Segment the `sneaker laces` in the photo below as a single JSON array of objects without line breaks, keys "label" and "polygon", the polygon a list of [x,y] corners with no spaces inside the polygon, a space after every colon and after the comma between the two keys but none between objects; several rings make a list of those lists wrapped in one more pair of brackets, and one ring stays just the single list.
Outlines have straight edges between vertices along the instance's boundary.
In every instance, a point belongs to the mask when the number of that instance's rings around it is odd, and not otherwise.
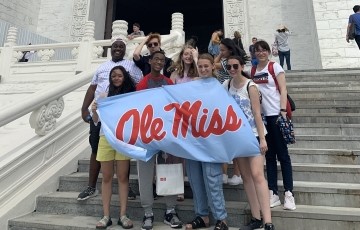
[{"label": "sneaker laces", "polygon": [[95,189],[89,186],[88,186],[86,190],[85,189],[85,193],[90,194],[94,193]]}]

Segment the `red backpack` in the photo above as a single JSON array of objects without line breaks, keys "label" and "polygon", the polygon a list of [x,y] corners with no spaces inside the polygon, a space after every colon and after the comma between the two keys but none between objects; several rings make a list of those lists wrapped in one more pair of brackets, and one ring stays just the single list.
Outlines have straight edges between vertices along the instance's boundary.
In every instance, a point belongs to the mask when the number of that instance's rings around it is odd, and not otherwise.
[{"label": "red backpack", "polygon": [[[286,108],[287,112],[287,116],[291,119],[292,115],[292,111],[295,111],[296,107],[295,108],[295,104],[291,97],[288,94],[287,96],[287,103]],[[276,86],[276,88],[279,92],[280,93],[278,82],[276,78],[273,65],[274,65],[274,62],[269,62],[268,66],[268,70],[271,75],[272,76]],[[251,70],[251,79],[253,79],[256,72],[256,66],[253,66]]]}]

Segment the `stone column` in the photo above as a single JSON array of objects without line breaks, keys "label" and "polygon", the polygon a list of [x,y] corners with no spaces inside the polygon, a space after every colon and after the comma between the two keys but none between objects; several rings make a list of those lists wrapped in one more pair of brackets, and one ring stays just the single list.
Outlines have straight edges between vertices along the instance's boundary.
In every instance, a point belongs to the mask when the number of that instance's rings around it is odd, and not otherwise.
[{"label": "stone column", "polygon": [[[246,2],[243,0],[224,0],[223,3],[224,25],[225,25],[224,30],[224,37],[234,38],[233,37],[234,31],[239,31],[242,35],[246,34],[245,28],[247,28],[247,24],[246,20],[247,16],[246,7]],[[242,40],[244,44],[248,44],[248,35],[246,36],[242,36]]]},{"label": "stone column", "polygon": [[184,25],[183,27],[184,21],[183,14],[177,12],[172,14],[172,26],[170,32],[170,34],[175,34],[179,35],[178,38],[171,46],[173,49],[169,51],[173,52],[177,52],[175,51],[180,48],[184,45],[185,41],[185,33],[183,29]]},{"label": "stone column", "polygon": [[91,69],[91,64],[93,57],[97,57],[92,53],[97,52],[97,48],[95,51],[93,44],[94,38],[94,33],[95,23],[92,21],[87,21],[85,24],[84,29],[85,31],[79,46],[77,49],[73,49],[72,52],[73,55],[77,55],[77,63],[76,72],[80,72]]},{"label": "stone column", "polygon": [[10,27],[7,36],[6,41],[0,55],[0,81],[3,82],[10,76],[10,66],[18,60],[22,56],[22,52],[14,52],[13,48],[16,44],[17,36],[17,28],[15,27]]}]

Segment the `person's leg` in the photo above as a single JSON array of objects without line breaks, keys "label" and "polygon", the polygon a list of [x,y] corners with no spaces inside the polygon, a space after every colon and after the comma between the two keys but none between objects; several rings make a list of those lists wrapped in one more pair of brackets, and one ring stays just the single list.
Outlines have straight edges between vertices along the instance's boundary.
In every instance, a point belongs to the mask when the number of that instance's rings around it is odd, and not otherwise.
[{"label": "person's leg", "polygon": [[249,157],[248,160],[248,164],[250,167],[253,183],[255,187],[257,199],[260,205],[262,216],[264,220],[264,223],[272,223],[270,207],[269,196],[269,189],[268,189],[266,180],[264,176],[264,157],[262,156],[257,156],[255,157]]},{"label": "person's leg", "polygon": [[290,53],[290,49],[289,51],[285,52],[285,55],[287,67],[288,70],[291,70]]},{"label": "person's leg", "polygon": [[96,127],[92,120],[91,119],[90,124],[90,134],[89,141],[91,146],[92,152],[90,160],[89,175],[89,179],[88,186],[95,188],[96,188],[96,185],[101,166],[100,162],[96,160],[96,156],[98,148],[99,141],[100,135],[101,123],[99,123]]},{"label": "person's leg", "polygon": [[222,178],[223,184],[227,184],[228,182],[228,175],[227,173],[228,169],[228,165],[227,163],[223,163],[222,166]]},{"label": "person's leg", "polygon": [[116,171],[118,182],[118,190],[120,205],[120,217],[124,215],[126,215],[126,211],[128,200],[127,196],[128,194],[128,190],[129,182],[127,174],[129,168],[130,162],[129,160],[116,160]]},{"label": "person's leg", "polygon": [[280,51],[278,51],[279,61],[282,68],[284,64],[284,53]]},{"label": "person's leg", "polygon": [[153,193],[152,189],[154,173],[154,167],[156,154],[150,160],[146,162],[138,160],[137,162],[138,172],[139,183],[140,201],[145,213],[145,215],[153,215],[153,209],[152,211],[153,201]]},{"label": "person's leg", "polygon": [[227,214],[225,205],[225,201],[223,192],[222,183],[222,168],[221,163],[212,163],[202,162],[203,176],[205,188],[208,200],[208,204],[210,208],[215,220],[225,223],[225,219],[227,218]]},{"label": "person's leg", "polygon": [[268,150],[265,156],[266,156],[266,168],[268,183],[269,190],[272,190],[275,195],[277,195],[278,190],[277,181],[277,171],[276,150],[276,140],[277,136],[276,134],[276,130],[278,130],[276,123],[277,116],[267,116],[266,119],[266,128],[268,132],[266,136],[267,146],[268,144]]},{"label": "person's leg", "polygon": [[242,169],[241,176],[242,174],[243,183],[247,198],[248,199],[251,211],[253,217],[259,220],[261,219],[260,209],[260,205],[258,199],[253,179],[251,172],[250,163],[248,158],[237,158],[237,161],[239,165]]},{"label": "person's leg", "polygon": [[355,38],[355,42],[357,43],[359,50],[360,48],[360,35],[356,35]]},{"label": "person's leg", "polygon": [[232,177],[228,179],[228,184],[231,185],[238,185],[242,183],[243,182],[241,176],[239,164],[238,165],[236,157],[233,161],[234,172]]},{"label": "person's leg", "polygon": [[103,208],[104,216],[110,216],[110,204],[112,192],[112,182],[114,171],[114,161],[103,161],[102,163],[101,161],[102,173],[103,177],[102,182],[102,196]]}]

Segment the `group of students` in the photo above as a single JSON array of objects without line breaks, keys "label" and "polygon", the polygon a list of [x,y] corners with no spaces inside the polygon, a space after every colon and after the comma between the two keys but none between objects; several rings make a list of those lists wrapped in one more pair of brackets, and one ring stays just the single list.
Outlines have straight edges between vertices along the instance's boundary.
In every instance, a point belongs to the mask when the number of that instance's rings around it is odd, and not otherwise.
[{"label": "group of students", "polygon": [[[253,76],[244,72],[246,57],[238,48],[232,40],[228,38],[222,39],[219,46],[220,54],[214,58],[208,53],[199,55],[196,48],[189,45],[184,45],[177,60],[173,62],[167,58],[161,48],[161,38],[159,34],[149,34],[134,51],[133,60],[123,60],[126,49],[126,41],[120,39],[114,41],[111,47],[112,59],[102,64],[96,72],[86,93],[82,108],[82,118],[90,124],[90,143],[92,150],[90,161],[89,180],[89,186],[80,196],[80,200],[96,195],[96,181],[101,167],[103,175],[102,186],[103,216],[96,225],[96,229],[105,229],[112,224],[110,213],[111,184],[114,172],[114,162],[116,162],[116,171],[119,189],[120,210],[118,224],[127,229],[133,227],[133,223],[126,214],[129,186],[130,159],[121,153],[116,152],[108,143],[101,130],[101,125],[96,112],[98,98],[158,87],[163,85],[180,84],[207,77],[215,77],[222,83],[224,88],[233,97],[248,119],[253,131],[259,142],[259,156],[234,159],[234,163],[240,167],[245,190],[250,204],[252,218],[244,229],[254,229],[262,227],[266,230],[275,229],[272,223],[270,207],[274,207],[281,204],[278,194],[276,157],[280,162],[284,181],[285,195],[284,209],[294,210],[296,208],[292,192],[293,184],[291,163],[286,144],[276,123],[277,118],[281,116],[286,117],[286,84],[284,71],[278,63],[272,63],[279,86],[279,91],[268,69],[269,64],[270,46],[264,41],[259,41],[254,44],[255,52],[258,62]],[[228,230],[226,221],[227,215],[223,190],[222,163],[215,163],[203,162],[185,159],[184,163],[189,182],[193,192],[193,198],[195,218],[185,225],[186,229],[195,229],[208,227],[210,210],[216,222],[214,230]],[[152,186],[154,175],[155,156],[146,162],[142,161],[137,161],[139,183],[140,199],[144,212],[144,216],[141,229],[148,230],[153,229],[154,216],[153,209],[154,200]],[[165,196],[166,208],[164,215],[164,223],[174,228],[182,228],[183,224],[175,210],[176,196]],[[266,158],[268,185],[264,176],[264,154]],[[145,44],[150,54],[142,57],[141,51]],[[260,104],[260,95],[261,91],[262,102]]]}]

